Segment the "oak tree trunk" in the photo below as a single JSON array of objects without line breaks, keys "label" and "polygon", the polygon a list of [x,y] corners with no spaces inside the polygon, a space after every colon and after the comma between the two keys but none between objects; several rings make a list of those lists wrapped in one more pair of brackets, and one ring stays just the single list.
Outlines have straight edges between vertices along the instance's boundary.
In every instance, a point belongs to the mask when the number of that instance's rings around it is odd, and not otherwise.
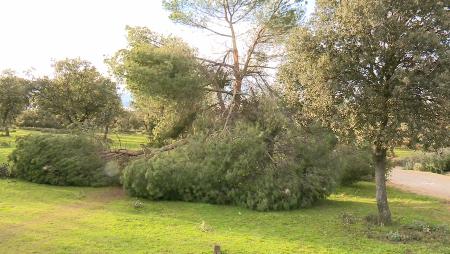
[{"label": "oak tree trunk", "polygon": [[376,198],[379,216],[381,223],[386,224],[391,224],[392,220],[391,217],[391,213],[389,208],[387,196],[386,181],[387,156],[385,148],[381,148],[377,147],[375,150],[374,158],[375,164],[375,169],[376,191]]},{"label": "oak tree trunk", "polygon": [[106,125],[104,131],[104,135],[103,139],[106,141],[108,137],[109,131],[109,125]]},{"label": "oak tree trunk", "polygon": [[10,135],[9,129],[8,125],[5,125],[4,132],[5,132],[5,136],[9,137]]},{"label": "oak tree trunk", "polygon": [[9,111],[8,109],[2,116],[2,123],[4,127],[4,135],[6,136],[10,136],[9,128],[7,120],[8,119]]}]

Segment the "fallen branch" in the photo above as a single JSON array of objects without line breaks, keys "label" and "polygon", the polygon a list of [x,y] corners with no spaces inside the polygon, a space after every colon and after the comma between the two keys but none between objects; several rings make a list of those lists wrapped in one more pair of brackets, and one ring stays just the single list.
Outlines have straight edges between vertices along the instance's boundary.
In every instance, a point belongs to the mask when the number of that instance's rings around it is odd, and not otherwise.
[{"label": "fallen branch", "polygon": [[144,148],[141,150],[136,151],[123,149],[119,149],[111,151],[106,151],[102,153],[101,152],[101,157],[107,160],[119,159],[124,157],[129,158],[141,158],[139,157],[151,158],[163,152],[169,151],[174,149],[187,143],[187,140],[182,140],[177,142],[164,146],[160,148]]}]

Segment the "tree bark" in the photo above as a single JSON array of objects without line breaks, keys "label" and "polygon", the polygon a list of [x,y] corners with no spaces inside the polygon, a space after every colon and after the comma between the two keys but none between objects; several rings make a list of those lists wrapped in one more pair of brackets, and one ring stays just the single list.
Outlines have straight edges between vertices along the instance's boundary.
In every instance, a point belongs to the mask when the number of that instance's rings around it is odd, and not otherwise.
[{"label": "tree bark", "polygon": [[376,193],[376,198],[378,210],[379,218],[381,222],[386,225],[392,223],[391,214],[388,203],[387,195],[386,182],[387,151],[385,148],[376,147],[374,156],[375,166]]},{"label": "tree bark", "polygon": [[105,126],[104,135],[103,139],[106,141],[108,137],[109,129],[109,125],[107,125]]},{"label": "tree bark", "polygon": [[[233,18],[228,1],[228,0],[224,1],[224,8],[225,20],[228,22],[231,34],[232,49],[233,61],[233,75],[235,80],[233,90],[234,95],[233,96],[232,107],[239,108],[241,100],[241,94],[242,80],[243,78],[240,67],[239,48],[238,50],[237,38],[233,23]],[[231,108],[230,112],[233,110]]]},{"label": "tree bark", "polygon": [[6,110],[6,111],[2,117],[2,124],[3,122],[5,136],[9,137],[10,135],[9,129],[7,121],[9,113],[9,110]]},{"label": "tree bark", "polygon": [[221,249],[219,245],[214,245],[214,248],[213,253],[216,254],[221,254],[221,252],[222,254]]},{"label": "tree bark", "polygon": [[5,133],[5,136],[9,137],[10,135],[9,129],[8,125],[5,125],[4,129]]}]

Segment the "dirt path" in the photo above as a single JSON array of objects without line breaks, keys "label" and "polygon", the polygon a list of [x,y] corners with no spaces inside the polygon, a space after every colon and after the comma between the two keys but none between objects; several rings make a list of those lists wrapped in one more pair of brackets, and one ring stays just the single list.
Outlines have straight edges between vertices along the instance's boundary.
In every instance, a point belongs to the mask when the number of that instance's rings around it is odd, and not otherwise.
[{"label": "dirt path", "polygon": [[395,167],[392,172],[389,181],[389,185],[408,191],[414,192],[414,193],[426,195],[443,199],[450,201],[450,176],[418,171],[408,170],[404,170],[399,167]]}]

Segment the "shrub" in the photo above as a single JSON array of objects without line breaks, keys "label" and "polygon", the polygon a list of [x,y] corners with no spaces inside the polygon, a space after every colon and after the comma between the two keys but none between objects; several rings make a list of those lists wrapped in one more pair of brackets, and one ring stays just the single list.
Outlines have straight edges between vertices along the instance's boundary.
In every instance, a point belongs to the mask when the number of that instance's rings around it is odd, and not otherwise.
[{"label": "shrub", "polygon": [[118,175],[108,175],[105,169],[105,162],[99,155],[101,147],[86,137],[70,135],[47,135],[31,135],[18,139],[16,148],[10,156],[10,159],[13,163],[12,172],[14,176],[31,182],[55,185],[70,186],[103,186],[113,184],[118,182]]},{"label": "shrub", "polygon": [[123,180],[124,187],[130,195],[155,200],[172,200],[195,201],[219,204],[234,204],[261,211],[270,210],[284,210],[310,206],[317,200],[325,198],[330,192],[333,186],[335,177],[331,170],[329,165],[333,144],[331,136],[324,132],[317,131],[315,135],[306,137],[299,132],[285,131],[275,137],[267,138],[267,132],[256,124],[240,123],[231,129],[229,133],[217,132],[210,135],[198,134],[190,137],[187,144],[148,160],[140,159],[130,164],[124,171]]},{"label": "shrub", "polygon": [[407,158],[404,164],[405,165],[405,169],[410,170],[424,171],[442,174],[445,174],[446,172],[450,172],[450,148],[441,150],[435,153],[429,153],[417,155],[413,157]]},{"label": "shrub", "polygon": [[9,165],[5,163],[1,163],[3,164],[0,164],[0,179],[2,179],[10,177]]},{"label": "shrub", "polygon": [[344,212],[339,215],[339,216],[341,220],[342,224],[346,225],[355,224],[358,222],[359,218],[353,214],[352,213]]},{"label": "shrub", "polygon": [[386,238],[390,241],[397,242],[403,241],[402,240],[406,237],[397,231],[390,231],[390,232],[386,234]]},{"label": "shrub", "polygon": [[22,128],[24,127],[47,128],[56,129],[60,129],[64,127],[61,124],[61,120],[59,116],[52,115],[51,113],[41,110],[34,109],[30,109],[21,113],[16,120],[16,125]]},{"label": "shrub", "polygon": [[11,144],[8,142],[0,141],[0,148],[7,148],[11,147]]},{"label": "shrub", "polygon": [[354,183],[358,181],[371,179],[374,174],[374,166],[371,154],[369,149],[363,148],[362,149],[354,146],[346,145],[339,145],[335,151],[336,166],[340,175],[339,180],[342,185],[349,185]]}]

